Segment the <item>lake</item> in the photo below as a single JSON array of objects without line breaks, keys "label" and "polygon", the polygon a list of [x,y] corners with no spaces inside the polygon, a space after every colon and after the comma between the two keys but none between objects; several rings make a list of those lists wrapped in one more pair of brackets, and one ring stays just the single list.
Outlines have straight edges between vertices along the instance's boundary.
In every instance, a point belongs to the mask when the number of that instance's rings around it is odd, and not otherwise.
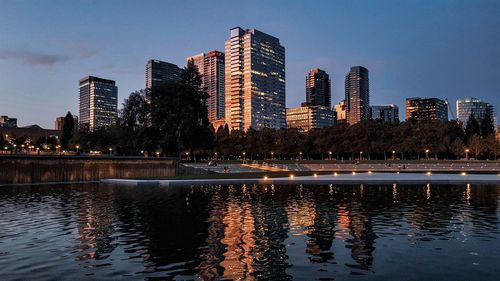
[{"label": "lake", "polygon": [[70,185],[51,185],[0,187],[0,274],[2,280],[30,279],[103,280],[141,280],[145,279],[190,280],[497,280],[500,273],[500,186],[490,185],[354,185],[284,185],[216,185],[173,187],[149,186],[128,186],[97,184],[74,184]]}]

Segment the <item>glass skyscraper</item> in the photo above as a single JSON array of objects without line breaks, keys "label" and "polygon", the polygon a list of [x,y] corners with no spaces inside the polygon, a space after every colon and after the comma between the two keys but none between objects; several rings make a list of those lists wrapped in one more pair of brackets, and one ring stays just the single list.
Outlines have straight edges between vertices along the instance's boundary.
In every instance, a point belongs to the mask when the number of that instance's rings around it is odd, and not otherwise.
[{"label": "glass skyscraper", "polygon": [[367,69],[361,66],[355,66],[350,68],[350,72],[346,75],[345,84],[345,95],[346,107],[347,111],[346,114],[347,123],[351,125],[360,122],[361,120],[365,120],[369,119],[369,107],[370,103],[369,84],[369,74]]},{"label": "glass skyscraper", "polygon": [[293,108],[288,108],[286,111],[287,126],[290,128],[297,128],[302,131],[306,132],[313,129],[320,128],[330,127],[334,125],[336,121],[336,112],[327,107],[323,106],[316,106],[302,105],[304,106]]},{"label": "glass skyscraper", "polygon": [[117,118],[117,101],[118,89],[113,80],[104,79],[92,76],[87,76],[79,81],[79,124],[88,126],[91,131],[97,128],[109,126],[115,123]]},{"label": "glass skyscraper", "polygon": [[286,127],[285,88],[285,49],[280,43],[279,39],[255,29],[244,30],[238,26],[230,30],[230,37],[225,42],[225,88],[226,92],[225,99],[226,122],[230,129],[245,130],[251,127],[258,130],[265,127],[278,129]]},{"label": "glass skyscraper", "polygon": [[308,105],[315,106],[324,106],[330,108],[331,106],[331,82],[329,76],[326,72],[322,70],[317,68],[313,68],[309,73],[306,79],[306,101]]},{"label": "glass skyscraper", "polygon": [[494,120],[496,125],[496,118],[493,105],[489,103],[484,102],[477,98],[469,97],[471,98],[466,98],[458,99],[456,103],[457,117],[458,121],[459,121],[465,126],[471,114],[479,121],[483,119],[486,113],[489,112]]},{"label": "glass skyscraper", "polygon": [[158,60],[149,60],[146,65],[146,88],[151,89],[163,85],[167,83],[177,82],[182,79],[183,70],[176,65],[171,63]]}]

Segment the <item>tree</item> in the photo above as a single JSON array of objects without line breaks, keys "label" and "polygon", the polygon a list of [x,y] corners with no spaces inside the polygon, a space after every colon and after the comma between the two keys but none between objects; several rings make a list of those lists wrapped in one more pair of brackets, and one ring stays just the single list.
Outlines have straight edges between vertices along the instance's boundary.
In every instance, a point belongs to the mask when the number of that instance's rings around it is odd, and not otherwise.
[{"label": "tree", "polygon": [[208,120],[207,103],[208,94],[201,87],[201,77],[196,68],[193,61],[190,60],[184,71],[183,80],[178,83],[170,83],[150,90],[147,94],[147,98],[150,102],[149,107],[152,132],[149,137],[155,140],[158,146],[164,153],[172,155],[179,155],[182,150],[188,150],[194,153],[198,149],[207,149],[212,147],[213,143],[213,130]]},{"label": "tree", "polygon": [[483,147],[483,142],[480,136],[476,134],[477,135],[474,135],[470,138],[468,143],[470,148],[471,148],[476,160],[481,152],[483,151],[484,145]]},{"label": "tree", "polygon": [[495,134],[490,136],[488,136],[486,140],[486,147],[488,151],[493,157],[494,160],[497,160],[497,157],[500,152],[500,139],[496,138]]},{"label": "tree", "polygon": [[142,90],[131,93],[127,99],[126,98],[123,104],[123,108],[120,112],[118,124],[120,124],[118,132],[120,134],[119,139],[119,144],[128,150],[143,150],[147,148],[146,142],[148,139],[146,135],[148,116],[148,112],[146,98],[146,92]]},{"label": "tree", "polygon": [[492,135],[496,134],[495,133],[494,121],[490,110],[487,108],[484,116],[481,121],[480,126],[481,135],[482,137],[486,137]]},{"label": "tree", "polygon": [[456,157],[457,160],[458,158],[459,160],[460,156],[464,150],[464,145],[463,141],[459,138],[455,138],[453,142],[451,143],[450,148]]},{"label": "tree", "polygon": [[63,128],[61,136],[61,145],[62,149],[66,149],[66,151],[69,147],[69,143],[73,136],[75,127],[73,116],[71,112],[67,112],[63,122]]},{"label": "tree", "polygon": [[465,129],[465,135],[466,139],[470,139],[472,136],[481,134],[480,125],[478,121],[475,117],[474,114],[473,115],[472,112],[467,121]]}]

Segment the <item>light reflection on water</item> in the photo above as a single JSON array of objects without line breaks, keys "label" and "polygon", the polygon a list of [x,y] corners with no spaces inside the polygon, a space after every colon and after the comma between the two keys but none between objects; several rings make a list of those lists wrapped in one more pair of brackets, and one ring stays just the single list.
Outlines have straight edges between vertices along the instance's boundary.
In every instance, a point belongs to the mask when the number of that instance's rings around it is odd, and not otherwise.
[{"label": "light reflection on water", "polygon": [[289,280],[346,280],[367,277],[371,280],[399,279],[432,280],[494,280],[500,272],[497,266],[500,248],[499,214],[500,189],[496,186],[461,185],[307,186],[242,185],[224,186],[159,187],[151,186],[135,187],[88,184],[84,185],[0,187],[0,273],[3,279],[147,279],[157,277],[180,280]]}]

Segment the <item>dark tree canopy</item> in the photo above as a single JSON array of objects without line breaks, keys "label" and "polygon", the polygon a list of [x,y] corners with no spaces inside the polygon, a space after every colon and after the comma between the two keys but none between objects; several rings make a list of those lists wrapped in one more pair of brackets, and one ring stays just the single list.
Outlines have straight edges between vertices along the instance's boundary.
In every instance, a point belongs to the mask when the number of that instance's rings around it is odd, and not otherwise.
[{"label": "dark tree canopy", "polygon": [[69,112],[68,112],[65,117],[63,123],[63,128],[61,136],[61,141],[60,143],[62,148],[67,150],[69,147],[70,140],[71,140],[74,134],[75,125],[73,115]]},{"label": "dark tree canopy", "polygon": [[495,132],[494,122],[493,117],[490,110],[486,110],[486,112],[481,122],[480,126],[481,136],[486,137],[494,134]]},{"label": "dark tree canopy", "polygon": [[480,124],[472,112],[468,119],[466,124],[465,131],[466,138],[469,139],[473,136],[476,135],[480,135],[481,133],[481,131]]}]

